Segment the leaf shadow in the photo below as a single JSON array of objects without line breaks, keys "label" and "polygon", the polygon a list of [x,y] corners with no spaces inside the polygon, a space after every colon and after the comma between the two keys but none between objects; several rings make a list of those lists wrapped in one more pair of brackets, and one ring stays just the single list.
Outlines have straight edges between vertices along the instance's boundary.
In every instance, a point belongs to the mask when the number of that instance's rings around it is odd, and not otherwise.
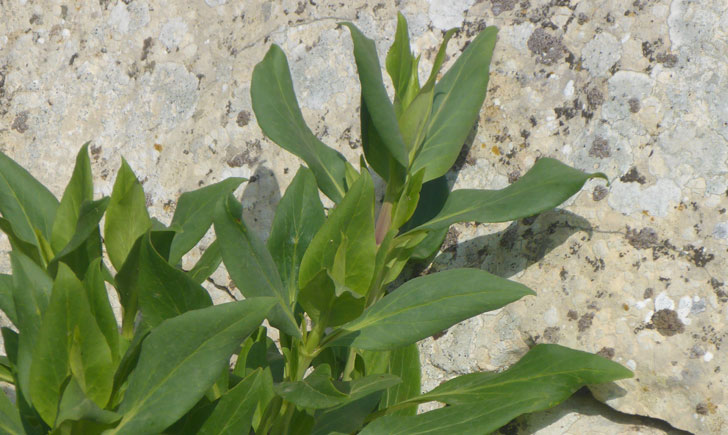
[{"label": "leaf shadow", "polygon": [[[602,428],[608,427],[613,431],[616,424],[626,429],[634,430],[634,428],[645,427],[670,435],[687,435],[691,433],[673,427],[664,420],[638,415],[627,414],[614,409],[596,399],[586,386],[576,392],[571,397],[555,407],[550,409],[521,416],[512,421],[494,433],[513,435],[529,435],[538,433],[545,429],[554,429],[554,424],[571,414],[575,413],[581,416],[592,417],[601,417],[606,421],[601,424]],[[607,384],[611,390],[615,387],[621,391],[620,396],[628,393],[613,383]],[[590,425],[599,424],[596,420]]]},{"label": "leaf shadow", "polygon": [[268,238],[275,211],[281,198],[280,189],[278,182],[273,171],[263,164],[260,164],[245,186],[241,197],[241,201],[243,208],[243,217],[247,225],[264,240]]},{"label": "leaf shadow", "polygon": [[594,229],[586,218],[562,209],[553,209],[533,217],[514,221],[504,230],[457,243],[458,230],[452,226],[440,251],[433,261],[433,266],[438,270],[456,267],[469,267],[480,268],[500,277],[509,278],[542,260],[550,252],[564,243],[576,232],[585,232],[582,241],[590,239]]}]

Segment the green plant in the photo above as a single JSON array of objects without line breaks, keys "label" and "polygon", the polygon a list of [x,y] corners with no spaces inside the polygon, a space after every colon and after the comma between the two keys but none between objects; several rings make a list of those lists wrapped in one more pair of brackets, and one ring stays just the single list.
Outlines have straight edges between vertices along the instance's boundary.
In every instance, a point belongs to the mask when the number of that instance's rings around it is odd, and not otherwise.
[{"label": "green plant", "polygon": [[[506,372],[463,375],[421,395],[419,357],[416,342],[467,318],[503,306],[533,292],[524,286],[477,269],[456,269],[410,279],[397,289],[390,287],[408,262],[432,259],[451,224],[464,221],[501,222],[531,216],[554,207],[576,193],[588,179],[604,174],[587,174],[544,157],[523,177],[503,190],[449,190],[443,176],[456,159],[484,101],[496,31],[490,27],[477,36],[441,80],[436,81],[452,31],[447,32],[426,84],[418,85],[417,60],[410,52],[406,23],[400,15],[396,37],[385,64],[396,90],[393,104],[387,96],[373,42],[349,22],[362,89],[361,117],[364,158],[358,171],[337,152],[319,141],[305,124],[295,96],[285,55],[275,44],[254,71],[251,89],[253,108],[264,134],[305,161],[278,205],[267,244],[250,231],[242,219],[242,206],[231,193],[245,180],[234,178],[181,195],[169,227],[149,217],[142,187],[126,162],[122,162],[111,197],[94,200],[91,172],[86,146],[79,152],[73,174],[60,202],[24,169],[0,153],[0,227],[10,239],[12,275],[0,275],[0,308],[18,329],[2,328],[7,357],[0,358],[0,378],[16,388],[16,405],[0,393],[0,430],[9,433],[106,434],[335,433],[479,433],[493,431],[518,415],[554,406],[585,384],[603,383],[631,376],[631,372],[604,358],[555,345],[537,345]],[[246,300],[214,306],[201,284],[222,262]],[[197,244],[212,224],[217,237],[190,271],[179,268],[181,258]],[[384,201],[375,220],[375,196],[370,167],[386,181]],[[123,310],[120,330],[107,297],[106,284],[116,290]],[[416,416],[417,404],[435,401],[447,406]],[[337,205],[326,213],[319,197],[319,189]],[[279,331],[278,343],[269,338],[263,319]],[[102,255],[102,244],[116,273],[107,268]],[[104,238],[98,224],[105,213]],[[228,364],[232,355],[238,356],[232,371]]]}]

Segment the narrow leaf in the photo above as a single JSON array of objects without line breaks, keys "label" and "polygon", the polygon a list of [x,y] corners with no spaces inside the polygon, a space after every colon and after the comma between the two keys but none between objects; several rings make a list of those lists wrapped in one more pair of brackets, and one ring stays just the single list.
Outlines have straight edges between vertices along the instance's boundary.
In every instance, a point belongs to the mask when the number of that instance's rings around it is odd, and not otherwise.
[{"label": "narrow leaf", "polygon": [[350,31],[354,47],[354,55],[361,84],[362,98],[365,102],[373,124],[378,134],[389,153],[399,164],[406,167],[409,163],[405,144],[400,133],[394,108],[387,94],[382,78],[375,42],[363,35],[356,26],[349,22],[341,24],[347,27]]},{"label": "narrow leaf", "polygon": [[25,434],[18,410],[9,399],[4,391],[0,391],[0,432],[10,435],[23,435]]},{"label": "narrow leaf", "polygon": [[84,202],[93,200],[93,177],[91,171],[91,166],[88,154],[88,142],[82,146],[77,155],[74,169],[70,180],[65,190],[53,222],[52,229],[52,235],[50,239],[53,251],[57,253],[66,246],[73,236],[76,229],[81,207]]},{"label": "narrow leaf", "polygon": [[374,350],[388,350],[410,344],[434,334],[472,316],[499,308],[534,292],[521,284],[503,279],[482,270],[474,269],[455,269],[412,279],[370,307],[357,319],[340,327],[350,333],[351,347]]},{"label": "narrow leaf", "polygon": [[13,297],[13,276],[5,274],[0,274],[0,309],[16,327],[18,322],[15,304]]},{"label": "narrow leaf", "polygon": [[444,175],[454,163],[466,139],[477,119],[485,97],[489,76],[488,72],[497,32],[496,27],[489,27],[483,31],[472,41],[450,69],[436,85],[432,110],[425,140],[412,165],[411,172],[414,173],[423,168],[427,169],[423,181],[428,181]]},{"label": "narrow leaf", "polygon": [[126,161],[122,158],[122,163],[116,178],[106,215],[104,231],[104,238],[109,257],[116,270],[120,270],[137,239],[151,227],[152,223],[146,208],[146,198],[141,185]]},{"label": "narrow leaf", "polygon": [[449,227],[452,223],[473,221],[481,223],[505,222],[535,215],[557,206],[579,191],[587,180],[597,177],[607,179],[603,173],[586,173],[568,166],[554,159],[541,157],[527,173],[514,183],[501,190],[486,190],[468,189],[456,190],[451,193],[441,211],[432,219],[416,228],[420,230],[438,230]]},{"label": "narrow leaf", "polygon": [[292,181],[278,205],[271,229],[270,237],[267,242],[267,246],[276,265],[283,284],[288,289],[288,303],[294,303],[298,288],[298,271],[305,251],[316,233],[325,221],[323,206],[320,200],[315,179],[311,171],[305,167],[301,167]]},{"label": "narrow leaf", "polygon": [[261,297],[194,310],[165,321],[152,331],[143,343],[137,366],[129,379],[129,384],[118,412],[124,416],[119,425],[109,433],[122,434],[156,433],[175,422],[200,399],[217,378],[230,357],[248,335],[257,328],[275,302],[272,298]]},{"label": "narrow leaf", "polygon": [[212,300],[205,289],[188,277],[186,273],[170,265],[160,254],[152,243],[150,231],[142,237],[140,249],[138,287],[139,306],[143,316],[143,321],[151,327],[155,327],[163,321],[191,310],[212,306]]},{"label": "narrow leaf", "polygon": [[235,206],[236,201],[229,199],[219,202],[214,219],[214,226],[217,239],[219,243],[224,263],[231,277],[240,291],[246,298],[262,296],[275,297],[278,302],[277,306],[270,313],[271,324],[289,335],[299,337],[300,333],[293,314],[287,291],[283,286],[276,266],[264,243],[246,226],[241,216],[232,210]]},{"label": "narrow leaf", "polygon": [[[404,93],[408,87],[414,60],[411,50],[407,23],[405,17],[399,11],[394,41],[387,54],[386,59],[386,69],[392,81],[395,91],[395,109],[397,109],[402,101]],[[402,112],[397,112],[398,116]]]},{"label": "narrow leaf", "polygon": [[193,248],[205,234],[212,224],[215,208],[218,201],[225,198],[247,179],[241,178],[229,178],[222,181],[191,192],[185,192],[180,196],[170,225],[181,227],[176,233],[170,249],[169,263],[175,265],[179,262],[183,255]]},{"label": "narrow leaf", "polygon": [[20,240],[38,246],[40,245],[35,232],[37,229],[46,240],[50,238],[53,222],[59,203],[52,193],[27,171],[0,151],[0,214],[11,223],[15,234]]},{"label": "narrow leaf", "polygon": [[[388,389],[383,398],[379,409],[385,409],[398,403],[420,395],[421,379],[421,372],[419,351],[416,343],[408,345],[391,351],[388,372],[402,379],[402,382]],[[393,415],[414,415],[418,412],[415,404],[407,408],[396,411]]]},{"label": "narrow leaf", "polygon": [[217,270],[222,261],[222,256],[220,250],[218,241],[214,240],[205,250],[202,255],[193,268],[187,272],[188,276],[196,283],[201,284]]},{"label": "narrow leaf", "polygon": [[255,411],[258,404],[259,396],[263,381],[263,371],[258,369],[245,378],[221,397],[217,405],[198,433],[202,435],[237,434],[245,434],[249,433]]},{"label": "narrow leaf", "polygon": [[328,365],[322,364],[304,379],[300,381],[290,382],[284,382],[274,385],[275,392],[285,400],[308,409],[320,409],[332,407],[341,404],[347,400],[347,394],[339,390],[333,383],[331,376],[331,370]]},{"label": "narrow leaf", "polygon": [[595,355],[551,344],[540,344],[531,349],[518,363],[502,373],[476,373],[458,377],[443,384],[426,394],[411,400],[414,404],[436,400],[451,406],[414,416],[388,416],[376,420],[365,428],[362,434],[376,434],[384,432],[391,434],[418,434],[492,432],[519,415],[548,409],[563,401],[584,385],[604,383],[630,377],[633,373],[618,364]]},{"label": "narrow leaf", "polygon": [[342,155],[318,140],[305,123],[295,95],[287,60],[282,50],[275,43],[270,48],[263,60],[254,68],[251,86],[252,105],[258,123],[265,135],[285,149],[303,159],[313,172],[321,190],[335,202],[340,201],[346,191],[345,184],[346,160]]},{"label": "narrow leaf", "polygon": [[[110,201],[108,196],[96,201],[87,201],[80,205],[76,219],[76,224],[67,243],[59,250],[49,266],[49,270],[55,270],[58,261],[64,261],[68,263],[80,277],[85,272],[89,262],[96,258],[100,257],[102,253],[100,244],[100,240],[88,240],[93,237],[99,238],[99,223],[105,212]],[[84,259],[88,262],[82,262],[66,261],[71,253],[78,250],[83,244],[89,242],[89,249],[85,250],[88,255]],[[96,247],[96,252],[91,251]]]},{"label": "narrow leaf", "polygon": [[97,324],[99,329],[104,336],[110,349],[113,361],[118,362],[120,358],[119,336],[118,325],[112,308],[107,293],[103,275],[103,266],[101,258],[98,258],[91,263],[85,276],[83,282],[91,313]]},{"label": "narrow leaf", "polygon": [[113,424],[121,419],[121,415],[114,412],[102,409],[95,403],[87,397],[76,379],[72,378],[68,383],[64,390],[60,402],[56,425],[60,425],[65,421],[74,421],[85,420],[103,424]]}]

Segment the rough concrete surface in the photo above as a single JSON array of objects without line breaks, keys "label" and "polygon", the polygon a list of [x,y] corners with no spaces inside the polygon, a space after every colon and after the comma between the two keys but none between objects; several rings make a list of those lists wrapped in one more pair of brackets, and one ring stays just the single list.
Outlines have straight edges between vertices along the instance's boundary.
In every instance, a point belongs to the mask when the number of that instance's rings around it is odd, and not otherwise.
[{"label": "rough concrete surface", "polygon": [[[612,182],[592,181],[561,209],[508,225],[456,225],[433,267],[438,270],[459,266],[480,267],[531,286],[539,295],[475,318],[421,343],[426,389],[458,373],[499,369],[515,362],[534,343],[551,342],[601,354],[634,369],[635,378],[591,390],[595,396],[623,414],[650,416],[696,434],[716,434],[728,432],[726,397],[728,294],[727,256],[728,244],[728,11],[723,0],[522,0],[412,0],[369,2],[225,0],[143,1],[0,0],[0,149],[26,167],[59,197],[68,180],[77,148],[90,139],[97,194],[109,194],[123,155],[143,182],[153,216],[168,222],[179,193],[235,175],[252,179],[242,191],[246,220],[265,235],[277,202],[300,162],[264,138],[250,106],[249,87],[252,70],[272,42],[281,45],[287,54],[303,114],[315,134],[356,163],[360,151],[358,109],[359,91],[348,32],[336,22],[349,19],[375,40],[382,58],[391,42],[399,9],[408,17],[415,52],[422,53],[422,75],[428,71],[445,28],[462,27],[449,45],[447,67],[479,30],[490,24],[500,27],[488,93],[473,140],[451,176],[456,187],[502,188],[528,170],[538,156],[553,156],[584,170],[605,172]],[[578,404],[578,399],[562,414],[541,414],[513,429],[530,433],[587,433],[592,416],[606,414]],[[671,428],[637,420],[604,417],[598,433],[668,433]],[[214,277],[220,286],[231,285],[223,270]],[[226,293],[211,286],[217,300],[226,300]]]}]

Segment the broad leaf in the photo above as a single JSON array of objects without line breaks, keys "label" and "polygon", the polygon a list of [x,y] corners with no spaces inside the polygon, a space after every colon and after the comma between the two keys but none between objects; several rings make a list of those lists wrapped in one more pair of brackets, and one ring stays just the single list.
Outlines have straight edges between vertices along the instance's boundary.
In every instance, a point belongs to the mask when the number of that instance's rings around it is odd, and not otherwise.
[{"label": "broad leaf", "polygon": [[12,250],[23,254],[31,259],[37,264],[43,267],[46,267],[48,259],[44,258],[37,243],[29,243],[24,241],[17,236],[9,220],[0,217],[0,231],[6,234]]},{"label": "broad leaf", "polygon": [[99,223],[110,201],[110,197],[105,197],[99,200],[84,202],[80,207],[76,222],[76,226],[69,241],[57,254],[48,267],[51,273],[55,273],[59,260],[67,263],[76,274],[80,277],[85,273],[89,263],[102,255],[102,250],[99,229]]},{"label": "broad leaf", "polygon": [[586,173],[568,166],[554,159],[541,157],[528,172],[512,184],[502,190],[486,190],[468,189],[456,190],[451,193],[441,211],[432,219],[416,228],[420,230],[441,230],[448,227],[453,223],[474,221],[480,223],[506,222],[535,215],[554,208],[579,191],[587,180],[597,177],[607,179],[603,173]]},{"label": "broad leaf", "polygon": [[176,232],[170,251],[169,263],[175,265],[179,262],[183,255],[195,246],[211,226],[215,209],[217,202],[233,192],[246,178],[228,178],[218,183],[210,185],[194,191],[183,193],[179,199],[170,226],[179,226],[180,230]]},{"label": "broad leaf", "polygon": [[88,398],[75,378],[71,378],[64,390],[60,402],[56,425],[60,425],[65,421],[74,421],[85,420],[95,422],[101,424],[112,424],[121,419],[121,415],[114,412],[102,409],[98,405]]},{"label": "broad leaf", "polygon": [[231,356],[249,334],[257,328],[275,302],[272,298],[261,297],[194,310],[165,321],[152,331],[143,343],[137,366],[129,379],[129,384],[118,412],[124,416],[119,425],[109,433],[120,434],[131,434],[159,432],[176,421],[200,399],[208,388],[214,383]]},{"label": "broad leaf", "polygon": [[363,296],[344,286],[338,285],[327,270],[322,270],[302,288],[299,294],[298,301],[301,306],[315,323],[327,326],[337,326],[352,320],[359,316],[364,309],[366,300]]},{"label": "broad leaf", "polygon": [[278,302],[277,306],[271,311],[269,319],[272,325],[280,329],[287,334],[296,337],[300,336],[300,332],[293,314],[287,291],[283,286],[276,266],[264,243],[253,233],[246,226],[240,214],[233,210],[236,206],[234,199],[228,198],[228,200],[219,202],[214,219],[214,226],[217,239],[219,243],[224,263],[228,272],[238,288],[246,298],[265,296],[275,297]]},{"label": "broad leaf", "polygon": [[170,265],[160,254],[152,244],[151,233],[149,232],[142,237],[139,258],[139,276],[137,281],[139,305],[145,323],[151,327],[155,327],[163,321],[191,310],[212,306],[212,300],[205,289],[188,277],[186,273]]},{"label": "broad leaf", "polygon": [[485,97],[489,76],[488,72],[497,32],[496,27],[489,27],[480,33],[468,46],[449,70],[435,86],[433,105],[425,140],[410,169],[413,174],[425,167],[424,182],[443,176],[455,162],[466,139],[477,119]]},{"label": "broad leaf", "polygon": [[361,431],[363,435],[385,433],[391,434],[484,433],[494,431],[519,415],[548,409],[563,401],[584,385],[609,382],[633,376],[631,372],[618,364],[595,355],[551,344],[542,344],[535,347],[515,365],[501,373],[477,373],[461,376],[446,382],[425,395],[412,399],[411,403],[421,403],[436,400],[451,406],[414,416],[387,416],[376,420]]},{"label": "broad leaf", "polygon": [[258,369],[245,378],[221,397],[212,413],[198,432],[201,435],[234,434],[245,434],[249,433],[253,418],[258,402],[263,381],[263,371]]},{"label": "broad leaf", "polygon": [[347,334],[352,347],[363,349],[378,350],[393,349],[413,343],[436,333],[470,317],[502,307],[527,295],[534,294],[530,289],[518,283],[503,279],[482,270],[474,269],[455,269],[412,279],[370,307],[357,319],[341,327]]},{"label": "broad leaf", "polygon": [[335,386],[331,377],[331,370],[328,365],[322,364],[304,379],[300,381],[290,382],[284,382],[274,385],[275,392],[285,400],[302,407],[309,409],[322,409],[332,407],[344,403],[348,398],[347,394],[341,391]]},{"label": "broad leaf", "polygon": [[63,386],[69,376],[73,374],[88,397],[100,407],[104,407],[110,397],[112,386],[113,363],[110,349],[91,312],[82,283],[76,277],[67,265],[60,263],[50,300],[44,316],[33,353],[29,389],[33,405],[46,423],[51,426],[55,423]]},{"label": "broad leaf", "polygon": [[110,203],[107,209],[104,230],[105,243],[110,260],[118,272],[124,263],[136,240],[150,228],[152,223],[146,208],[146,198],[141,185],[126,161],[122,158],[122,163],[116,178],[112,192]]},{"label": "broad leaf", "polygon": [[365,103],[372,122],[382,142],[390,155],[401,165],[405,167],[409,164],[406,147],[399,129],[394,108],[387,94],[382,78],[375,42],[365,36],[351,23],[341,23],[349,28],[354,46],[354,55],[361,85],[362,99]]},{"label": "broad leaf", "polygon": [[222,261],[222,257],[219,246],[219,242],[215,239],[207,248],[192,269],[187,272],[188,276],[196,283],[201,284],[217,270]]},{"label": "broad leaf", "polygon": [[16,236],[24,242],[39,246],[41,246],[36,234],[36,229],[47,241],[50,237],[53,223],[59,203],[50,191],[23,168],[0,151],[0,214],[10,222]]},{"label": "broad leaf", "polygon": [[93,177],[91,171],[91,166],[88,154],[88,142],[82,146],[77,155],[74,170],[70,180],[65,190],[53,222],[52,228],[51,245],[56,254],[65,247],[71,239],[76,229],[81,207],[84,202],[93,200]]},{"label": "broad leaf", "polygon": [[42,319],[48,305],[53,284],[49,276],[32,260],[19,252],[13,251],[10,255],[13,280],[13,299],[16,310],[17,318],[16,325],[20,333],[19,337],[17,362],[18,378],[18,386],[30,400],[29,388],[32,354],[41,326]]},{"label": "broad leaf", "polygon": [[288,302],[293,303],[296,299],[296,295],[298,288],[298,273],[302,258],[310,242],[325,220],[323,206],[320,200],[314,176],[309,169],[301,166],[278,205],[272,225],[270,236],[267,242],[267,246],[276,265],[283,284],[288,290]]},{"label": "broad leaf", "polygon": [[358,293],[364,295],[368,290],[374,270],[374,262],[376,254],[376,243],[374,237],[374,187],[370,176],[366,172],[358,179],[338,206],[330,213],[328,218],[313,239],[303,257],[299,273],[299,287],[303,288],[322,270],[334,271],[334,264],[337,252],[344,238],[347,242],[343,260],[345,269],[342,274],[344,278],[337,282]]},{"label": "broad leaf", "polygon": [[318,140],[305,123],[295,95],[287,60],[282,50],[275,43],[270,48],[263,60],[254,68],[251,86],[252,106],[261,129],[269,138],[285,149],[303,159],[313,172],[321,190],[335,202],[339,202],[346,192],[345,183],[346,161],[342,155]]}]

